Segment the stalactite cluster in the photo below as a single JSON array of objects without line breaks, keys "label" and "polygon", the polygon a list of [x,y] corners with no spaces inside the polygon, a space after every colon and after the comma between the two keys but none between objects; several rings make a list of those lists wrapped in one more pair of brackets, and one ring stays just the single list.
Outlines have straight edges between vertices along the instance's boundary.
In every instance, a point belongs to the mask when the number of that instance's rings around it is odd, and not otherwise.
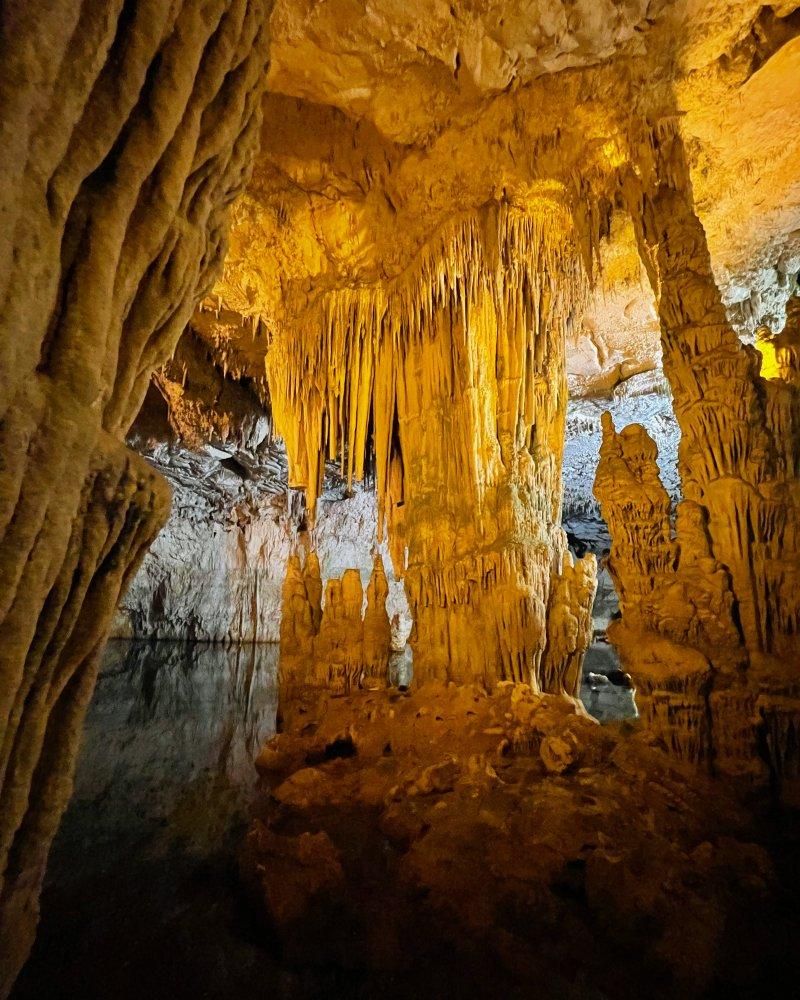
[{"label": "stalactite cluster", "polygon": [[215,276],[226,238],[227,205],[246,181],[259,128],[267,49],[267,5],[251,0],[124,4],[117,0],[72,0],[55,4],[5,4],[0,39],[0,113],[4,151],[0,172],[4,240],[0,241],[0,533],[0,614],[5,640],[0,651],[0,996],[6,993],[30,947],[38,915],[38,898],[48,849],[69,794],[84,710],[92,691],[98,656],[120,592],[168,512],[169,490],[145,463],[119,443],[141,405],[152,370],[169,356],[198,298]]},{"label": "stalactite cluster", "polygon": [[[560,524],[563,430],[566,407],[565,330],[583,293],[583,272],[562,210],[541,198],[526,211],[498,202],[448,225],[396,281],[327,293],[303,317],[299,337],[294,327],[275,337],[267,362],[276,427],[286,441],[292,486],[305,487],[312,512],[319,492],[325,457],[340,457],[344,476],[360,479],[374,468],[382,526],[387,528],[396,573],[403,576],[414,622],[415,678],[479,679],[491,686],[503,678],[539,682],[547,635],[546,618],[551,579],[560,573],[566,546]],[[588,587],[580,587],[579,604],[586,606]]]},{"label": "stalactite cluster", "polygon": [[679,465],[684,497],[672,526],[668,497],[658,477],[656,447],[643,429],[635,426],[617,433],[607,419],[595,489],[613,538],[609,567],[619,590],[623,617],[613,634],[638,682],[645,713],[681,755],[691,758],[713,757],[719,766],[736,768],[742,738],[753,745],[757,730],[771,711],[758,693],[760,685],[771,686],[775,675],[787,677],[796,716],[800,711],[800,685],[792,666],[800,637],[800,403],[792,313],[787,331],[771,345],[776,365],[763,371],[760,353],[740,343],[728,321],[713,278],[704,232],[695,212],[682,144],[671,122],[656,128],[638,191],[629,198],[643,258],[655,290],[661,325],[665,372],[670,383],[681,433]]}]

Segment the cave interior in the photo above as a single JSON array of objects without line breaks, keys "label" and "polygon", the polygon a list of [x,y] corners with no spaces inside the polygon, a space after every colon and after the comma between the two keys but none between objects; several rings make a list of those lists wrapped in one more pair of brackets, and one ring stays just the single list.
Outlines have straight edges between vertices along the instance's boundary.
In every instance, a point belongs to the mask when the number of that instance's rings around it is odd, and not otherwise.
[{"label": "cave interior", "polygon": [[790,0],[433,0],[137,0],[0,1],[0,621],[0,998],[73,998],[395,997],[740,998],[792,996],[800,970],[800,6]]}]

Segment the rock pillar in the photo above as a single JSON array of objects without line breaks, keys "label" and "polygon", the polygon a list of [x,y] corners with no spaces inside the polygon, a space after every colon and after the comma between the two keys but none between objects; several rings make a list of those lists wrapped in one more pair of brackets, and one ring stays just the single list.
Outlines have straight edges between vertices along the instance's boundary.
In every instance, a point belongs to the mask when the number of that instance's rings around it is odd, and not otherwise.
[{"label": "rock pillar", "polygon": [[[324,293],[297,329],[280,332],[267,360],[276,425],[287,441],[292,485],[306,487],[312,509],[320,486],[325,457],[342,456],[342,472],[357,479],[374,468],[383,524],[387,527],[396,575],[403,576],[412,616],[415,682],[433,679],[492,685],[503,679],[542,684],[551,583],[561,572],[567,545],[561,527],[561,469],[566,407],[565,330],[583,290],[581,265],[570,238],[570,223],[563,209],[542,199],[533,212],[494,202],[445,226],[425,247],[402,275],[381,285]],[[587,604],[590,589],[562,587],[559,593]]]},{"label": "rock pillar", "polygon": [[642,696],[643,714],[669,730],[666,741],[689,759],[714,758],[719,766],[740,769],[747,754],[735,746],[743,739],[753,747],[765,719],[753,707],[763,685],[800,693],[797,664],[800,630],[800,396],[794,335],[789,330],[772,345],[776,363],[770,371],[755,348],[742,345],[728,321],[713,276],[703,228],[695,212],[682,143],[674,125],[669,122],[652,132],[649,163],[644,163],[629,200],[642,254],[655,291],[661,324],[664,364],[682,437],[678,459],[684,497],[672,525],[668,500],[658,477],[655,446],[642,428],[632,427],[617,433],[607,419],[595,489],[613,538],[609,566],[620,593],[622,619],[612,631]]},{"label": "rock pillar", "polygon": [[258,130],[267,56],[268,5],[250,0],[163,3],[159,0],[62,0],[49,4],[4,4],[0,42],[0,130],[4,154],[0,162],[0,297],[0,618],[4,640],[0,652],[0,995],[6,995],[33,941],[45,858],[70,792],[81,727],[115,602],[168,511],[169,491],[149,467],[120,443],[143,399],[151,372],[169,356],[200,294],[211,284],[225,244],[227,207],[245,181]]}]

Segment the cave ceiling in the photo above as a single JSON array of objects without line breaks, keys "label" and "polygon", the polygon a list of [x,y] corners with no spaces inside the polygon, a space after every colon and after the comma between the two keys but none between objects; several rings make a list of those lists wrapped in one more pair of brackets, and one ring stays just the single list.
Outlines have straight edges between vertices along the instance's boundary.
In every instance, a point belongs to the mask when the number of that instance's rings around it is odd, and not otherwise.
[{"label": "cave ceiling", "polygon": [[[749,334],[760,321],[779,329],[792,275],[800,269],[800,146],[788,138],[800,132],[800,4],[710,0],[602,0],[445,3],[278,0],[273,8],[271,61],[260,155],[246,195],[234,206],[229,250],[221,279],[195,315],[191,332],[223,375],[247,380],[248,391],[265,405],[269,395],[266,360],[278,332],[305,325],[332,291],[395,286],[448,226],[495,200],[549,220],[577,243],[595,283],[568,331],[568,369],[572,395],[597,395],[659,364],[659,334],[654,302],[619,195],[624,178],[647,168],[646,126],[677,117],[689,156],[696,205],[707,234],[717,281],[740,331]],[[182,393],[164,391],[172,411],[180,407]]]}]

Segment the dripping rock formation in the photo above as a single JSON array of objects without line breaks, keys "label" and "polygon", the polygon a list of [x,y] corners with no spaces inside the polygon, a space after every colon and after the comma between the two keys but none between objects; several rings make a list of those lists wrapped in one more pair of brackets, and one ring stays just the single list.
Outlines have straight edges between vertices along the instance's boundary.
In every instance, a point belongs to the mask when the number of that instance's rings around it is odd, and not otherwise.
[{"label": "dripping rock formation", "polygon": [[166,483],[122,441],[138,410],[154,369],[169,358],[199,296],[209,289],[223,255],[229,204],[245,183],[258,137],[268,44],[268,11],[262,2],[215,0],[206,4],[148,2],[124,6],[114,0],[45,5],[3,4],[0,44],[0,115],[4,152],[0,178],[3,230],[0,271],[3,306],[0,318],[0,498],[0,610],[5,640],[0,653],[0,994],[6,993],[29,950],[37,920],[38,894],[51,841],[68,798],[77,744],[115,603],[169,511]]},{"label": "dripping rock formation", "polygon": [[[796,669],[800,629],[800,457],[797,335],[798,299],[790,300],[786,330],[774,338],[762,334],[755,347],[741,344],[729,323],[712,276],[705,235],[693,207],[682,143],[671,128],[661,128],[652,135],[652,160],[642,191],[639,236],[658,300],[665,368],[681,433],[678,464],[683,496],[673,524],[670,499],[659,477],[656,446],[644,428],[635,424],[617,433],[608,414],[604,418],[602,448],[595,489],[613,538],[609,566],[619,594],[622,619],[614,624],[612,637],[638,684],[642,713],[678,755],[694,761],[706,759],[723,770],[741,771],[768,765],[774,777],[796,785],[798,770],[796,735],[800,718]],[[768,760],[761,761],[755,748],[763,734],[769,747]]]}]

